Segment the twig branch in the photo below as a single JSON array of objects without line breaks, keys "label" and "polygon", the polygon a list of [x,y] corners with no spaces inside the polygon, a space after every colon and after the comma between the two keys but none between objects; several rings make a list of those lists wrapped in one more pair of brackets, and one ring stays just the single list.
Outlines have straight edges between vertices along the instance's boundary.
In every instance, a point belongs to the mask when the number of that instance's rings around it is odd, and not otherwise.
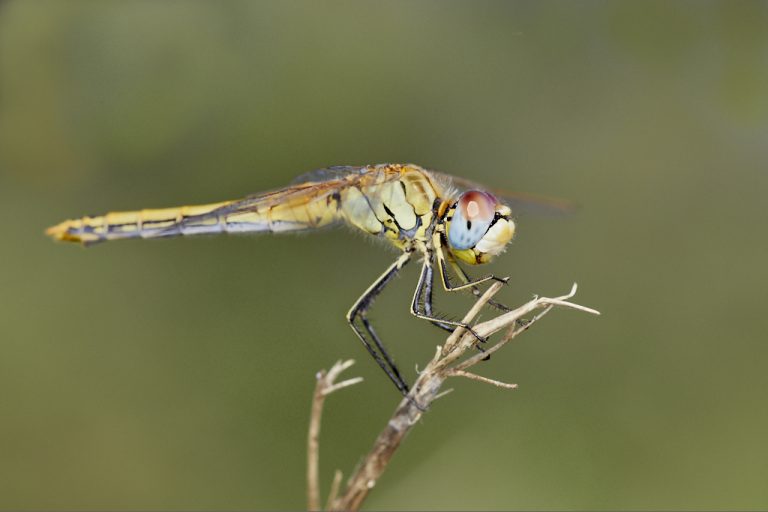
[{"label": "twig branch", "polygon": [[337,498],[338,492],[340,488],[343,475],[340,470],[336,470],[334,474],[334,478],[331,487],[326,505],[326,510],[330,510],[334,502]]},{"label": "twig branch", "polygon": [[[321,370],[316,376],[317,380],[313,396],[308,437],[308,455],[307,476],[308,498],[308,510],[315,511],[320,510],[319,471],[319,438],[322,414],[325,398],[332,393],[340,389],[362,382],[362,377],[353,378],[337,383],[335,381],[339,374],[354,364],[354,360],[348,360],[343,362],[338,360],[328,372]],[[331,498],[335,500],[341,479],[341,473],[337,471],[331,491]]]},{"label": "twig branch", "polygon": [[[508,343],[529,328],[555,307],[567,308],[598,315],[598,311],[568,301],[575,295],[577,288],[575,283],[569,293],[555,298],[537,297],[518,308],[473,326],[474,331],[484,338],[502,330],[507,330],[501,340],[481,353],[461,359],[477,342],[477,338],[463,328],[459,328],[450,335],[442,347],[438,346],[433,358],[420,373],[410,394],[400,402],[386,426],[376,439],[370,451],[349,479],[342,495],[337,497],[334,490],[328,509],[358,511],[370,491],[375,486],[401,442],[435,399],[443,395],[439,390],[448,377],[463,377],[507,389],[513,389],[517,386],[466,371]],[[309,508],[315,510],[319,504],[319,493],[317,489],[317,438],[324,394],[319,390],[321,381],[325,376],[319,374],[313,409],[312,420],[318,422],[316,426],[311,425],[309,443],[310,449],[308,479],[310,490]],[[481,296],[464,318],[465,323],[471,322],[502,286],[497,282]],[[345,386],[344,382],[335,385],[331,382],[324,388],[334,390]],[[536,313],[529,321],[523,319]]]},{"label": "twig branch", "polygon": [[490,384],[500,388],[509,389],[516,389],[519,385],[511,383],[506,383],[498,380],[485,377],[469,372],[461,370],[455,369],[450,371],[447,375],[451,377],[463,377],[467,378],[471,380],[475,380],[480,382]]}]

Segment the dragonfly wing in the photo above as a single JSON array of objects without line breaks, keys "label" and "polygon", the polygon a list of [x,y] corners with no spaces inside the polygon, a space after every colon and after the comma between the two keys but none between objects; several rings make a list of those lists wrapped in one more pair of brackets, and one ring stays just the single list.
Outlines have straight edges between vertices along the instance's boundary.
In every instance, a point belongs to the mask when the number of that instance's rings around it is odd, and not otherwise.
[{"label": "dragonfly wing", "polygon": [[534,194],[510,191],[502,189],[488,187],[468,179],[454,176],[436,171],[429,171],[442,180],[453,185],[453,187],[461,191],[472,190],[483,190],[489,192],[502,199],[504,203],[511,207],[514,213],[541,215],[568,215],[574,213],[579,207],[573,202],[565,199]]},{"label": "dragonfly wing", "polygon": [[188,222],[198,223],[208,218],[218,218],[223,225],[226,232],[273,232],[302,231],[334,225],[342,220],[339,211],[339,193],[345,183],[334,181],[327,181],[322,183],[306,183],[254,195],[232,202]]},{"label": "dragonfly wing", "polygon": [[295,185],[307,183],[319,183],[344,179],[353,176],[365,174],[370,168],[361,166],[334,166],[326,168],[318,169],[304,173],[295,178],[290,185]]},{"label": "dragonfly wing", "polygon": [[48,229],[47,233],[56,239],[90,244],[103,241],[130,238],[152,238],[221,233],[245,233],[303,231],[332,225],[343,219],[340,202],[341,192],[348,184],[348,180],[330,180],[320,183],[306,183],[247,197],[243,199],[210,204],[123,212],[113,212],[98,216],[65,221]]},{"label": "dragonfly wing", "polygon": [[339,166],[314,171],[299,176],[291,186],[285,188],[250,196],[223,206],[207,215],[225,219],[226,230],[231,232],[280,231],[295,231],[323,227],[348,219],[355,203],[351,196],[354,189],[369,190],[401,177],[400,171],[391,169],[386,166]]}]

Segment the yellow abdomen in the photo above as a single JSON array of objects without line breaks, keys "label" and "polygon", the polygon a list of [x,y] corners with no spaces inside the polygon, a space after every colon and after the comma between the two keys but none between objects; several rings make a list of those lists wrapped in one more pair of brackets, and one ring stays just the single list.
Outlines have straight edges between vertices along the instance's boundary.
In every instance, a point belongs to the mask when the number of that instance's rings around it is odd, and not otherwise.
[{"label": "yellow abdomen", "polygon": [[317,228],[343,221],[370,234],[388,238],[399,245],[405,240],[423,235],[423,228],[429,223],[434,202],[439,197],[441,190],[428,172],[418,166],[394,164],[383,164],[375,166],[323,170],[319,175],[306,177],[309,181],[278,190],[243,199],[196,206],[109,213],[99,216],[68,220],[48,229],[46,233],[55,239],[90,244],[103,241],[130,238],[155,238],[175,236],[222,233],[270,232],[300,231]]}]

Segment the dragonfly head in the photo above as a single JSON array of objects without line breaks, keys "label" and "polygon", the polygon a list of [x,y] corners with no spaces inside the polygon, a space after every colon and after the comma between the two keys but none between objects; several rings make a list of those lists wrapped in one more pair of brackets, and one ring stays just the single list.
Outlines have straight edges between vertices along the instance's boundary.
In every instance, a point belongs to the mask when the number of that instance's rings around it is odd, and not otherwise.
[{"label": "dragonfly head", "polygon": [[446,214],[446,225],[447,237],[451,252],[460,260],[470,264],[480,264],[489,262],[493,257],[503,252],[514,235],[515,225],[511,217],[511,211],[509,207],[499,202],[492,194],[483,191],[471,190],[463,193],[459,198],[448,210]]}]

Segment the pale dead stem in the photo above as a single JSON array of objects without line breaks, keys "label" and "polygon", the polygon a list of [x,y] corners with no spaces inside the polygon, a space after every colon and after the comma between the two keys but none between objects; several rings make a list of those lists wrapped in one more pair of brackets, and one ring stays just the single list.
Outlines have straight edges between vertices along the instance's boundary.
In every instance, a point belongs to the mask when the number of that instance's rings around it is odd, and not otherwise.
[{"label": "pale dead stem", "polygon": [[[362,381],[362,377],[353,378],[337,383],[335,381],[339,374],[354,364],[353,360],[337,361],[329,371],[322,370],[316,374],[316,384],[313,397],[308,438],[308,454],[307,475],[308,497],[308,510],[315,511],[320,509],[319,474],[319,438],[323,406],[326,398],[329,394]],[[329,501],[336,498],[342,477],[341,472],[337,471],[334,480]]]},{"label": "pale dead stem", "polygon": [[[507,330],[498,342],[481,352],[462,359],[468,351],[476,345],[477,339],[464,329],[459,328],[450,335],[443,346],[438,346],[433,358],[420,373],[410,394],[401,401],[369,452],[349,479],[343,493],[338,495],[342,476],[340,471],[336,472],[326,508],[330,510],[358,510],[386,468],[391,458],[407,434],[434,400],[446,394],[439,391],[448,377],[462,377],[507,389],[514,389],[518,385],[503,382],[478,375],[467,370],[500,349],[520,334],[527,330],[555,307],[563,307],[598,315],[598,311],[568,301],[575,295],[577,288],[575,283],[569,293],[555,298],[537,297],[520,307],[474,326],[474,330],[484,339],[501,330]],[[308,440],[308,506],[310,510],[320,510],[319,479],[318,475],[320,422],[325,398],[328,394],[361,381],[359,377],[335,383],[340,373],[352,365],[353,361],[338,362],[327,372],[319,372],[313,399]],[[501,287],[502,283],[495,283],[478,300],[462,320],[469,324]],[[535,313],[529,320],[522,320]]]}]

